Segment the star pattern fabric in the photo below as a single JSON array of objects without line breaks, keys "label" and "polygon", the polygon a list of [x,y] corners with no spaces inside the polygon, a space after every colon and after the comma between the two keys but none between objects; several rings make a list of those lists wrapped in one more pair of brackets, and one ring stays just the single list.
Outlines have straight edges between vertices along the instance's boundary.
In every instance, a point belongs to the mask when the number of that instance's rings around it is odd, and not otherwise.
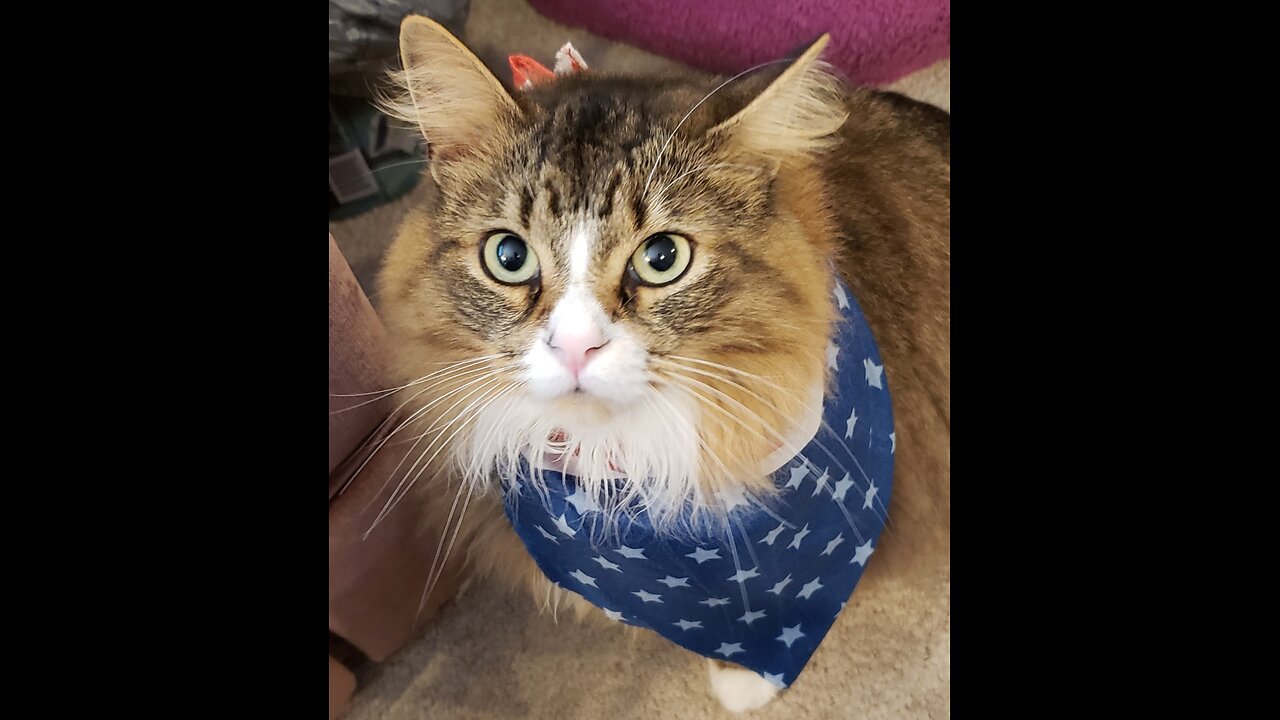
[{"label": "star pattern fabric", "polygon": [[896,444],[887,378],[865,316],[846,286],[833,289],[840,315],[827,355],[833,379],[824,398],[821,428],[798,455],[774,473],[777,496],[732,506],[726,527],[692,537],[655,533],[642,510],[631,514],[613,534],[599,533],[600,502],[576,487],[573,476],[544,471],[546,492],[538,492],[524,467],[517,478],[504,478],[507,517],[540,569],[551,581],[584,597],[616,621],[647,628],[700,655],[737,662],[781,688],[793,684],[847,602],[873,553],[886,520]]}]

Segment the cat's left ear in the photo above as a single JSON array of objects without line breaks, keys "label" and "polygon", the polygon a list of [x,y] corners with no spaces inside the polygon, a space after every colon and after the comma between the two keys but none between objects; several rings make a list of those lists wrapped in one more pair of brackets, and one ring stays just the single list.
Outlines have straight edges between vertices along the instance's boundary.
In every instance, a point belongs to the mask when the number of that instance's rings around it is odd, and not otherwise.
[{"label": "cat's left ear", "polygon": [[828,140],[846,121],[848,114],[839,80],[826,71],[819,57],[831,38],[825,33],[813,43],[775,80],[741,110],[709,132],[729,134],[744,150],[781,160],[810,156],[826,145]]}]

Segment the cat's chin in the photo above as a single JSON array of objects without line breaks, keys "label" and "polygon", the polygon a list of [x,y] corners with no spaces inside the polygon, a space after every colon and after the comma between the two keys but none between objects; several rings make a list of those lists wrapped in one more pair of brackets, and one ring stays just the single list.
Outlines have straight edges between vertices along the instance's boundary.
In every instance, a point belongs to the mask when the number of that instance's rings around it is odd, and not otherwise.
[{"label": "cat's chin", "polygon": [[592,422],[606,422],[616,419],[619,415],[633,409],[637,402],[599,395],[586,391],[575,391],[544,398],[547,413],[553,416],[562,415],[567,420],[575,423]]}]

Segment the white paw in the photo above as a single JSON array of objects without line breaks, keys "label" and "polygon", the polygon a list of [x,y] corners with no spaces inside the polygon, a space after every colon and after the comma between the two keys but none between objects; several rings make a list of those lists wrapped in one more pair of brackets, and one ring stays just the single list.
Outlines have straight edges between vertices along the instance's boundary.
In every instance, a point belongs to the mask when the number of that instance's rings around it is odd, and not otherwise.
[{"label": "white paw", "polygon": [[709,662],[709,674],[712,693],[727,710],[738,713],[760,708],[776,697],[779,690],[775,685],[754,672],[736,667],[722,667],[714,662]]}]

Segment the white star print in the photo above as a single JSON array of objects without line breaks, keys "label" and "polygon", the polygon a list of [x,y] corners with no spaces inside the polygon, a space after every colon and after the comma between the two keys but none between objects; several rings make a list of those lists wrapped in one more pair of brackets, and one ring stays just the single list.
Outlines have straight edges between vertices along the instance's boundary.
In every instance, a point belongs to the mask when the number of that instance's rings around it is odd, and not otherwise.
[{"label": "white star print", "polygon": [[849,307],[849,301],[842,287],[837,284],[834,289],[835,296],[839,309],[845,309]]},{"label": "white star print", "polygon": [[858,419],[856,412],[856,408],[851,408],[851,413],[847,421],[845,439],[851,439]]},{"label": "white star print", "polygon": [[758,611],[746,611],[744,615],[737,620],[744,622],[749,626],[756,620],[766,616],[766,613],[763,609]]},{"label": "white star print", "polygon": [[766,544],[772,546],[778,536],[786,526],[784,522],[759,541],[760,544]]},{"label": "white star print", "polygon": [[642,590],[631,593],[641,599],[644,603],[655,602],[662,603],[661,596],[656,594],[652,594]]},{"label": "white star print", "polygon": [[741,646],[741,643],[721,643],[720,647],[713,652],[721,654],[726,657],[728,657],[736,653],[744,652]]},{"label": "white star print", "polygon": [[580,515],[587,511],[600,511],[601,509],[595,499],[585,493],[581,487],[577,487],[572,495],[566,497],[567,502],[571,503]]},{"label": "white star print", "polygon": [[891,454],[896,454],[896,431],[889,434],[891,441]]},{"label": "white star print", "polygon": [[837,358],[839,351],[839,347],[832,342],[827,345],[826,354],[827,366],[834,371],[838,371],[838,365]]},{"label": "white star print", "polygon": [[865,496],[863,509],[868,509],[872,507],[872,502],[878,491],[878,488],[872,480],[870,486]]},{"label": "white star print", "polygon": [[726,579],[737,582],[740,583],[750,578],[759,577],[759,573],[756,572],[756,568],[753,568],[747,571],[739,570],[733,575]]},{"label": "white star print", "polygon": [[798,488],[803,480],[809,473],[809,470],[804,463],[790,470],[790,479],[785,485],[786,488]]},{"label": "white star print", "polygon": [[699,565],[708,560],[715,559],[722,559],[718,553],[718,549],[714,549],[708,550],[698,547],[691,553],[684,556],[695,559]]},{"label": "white star print", "polygon": [[709,607],[714,607],[722,605],[728,605],[729,601],[728,598],[711,598],[699,602],[699,604],[703,604]]},{"label": "white star print", "polygon": [[558,539],[553,535],[548,532],[539,525],[534,524],[535,528],[539,531],[542,536],[547,539],[558,545]]},{"label": "white star print", "polygon": [[839,502],[843,502],[845,498],[846,493],[850,487],[854,486],[854,482],[851,479],[849,473],[846,473],[843,479],[835,483],[835,489],[832,496],[833,500]]},{"label": "white star print", "polygon": [[814,592],[824,587],[820,582],[820,578],[816,577],[811,582],[804,585],[796,597],[802,597],[808,600]]},{"label": "white star print", "polygon": [[820,477],[817,479],[815,489],[811,496],[817,496],[826,486],[829,479],[828,469],[824,469],[824,470]]},{"label": "white star print", "polygon": [[866,561],[874,551],[871,540],[867,540],[865,543],[857,548],[854,556],[849,564],[857,563],[865,567]]},{"label": "white star print", "polygon": [[595,578],[584,573],[580,570],[577,570],[569,574],[583,584],[598,588],[595,582]]},{"label": "white star print", "polygon": [[664,578],[656,581],[663,584],[669,588],[673,588],[682,586],[685,587],[689,587],[688,577],[676,578],[669,575]]},{"label": "white star print", "polygon": [[762,676],[769,682],[779,689],[784,689],[786,686],[783,680],[783,677],[781,673],[774,674],[770,673],[763,673]]},{"label": "white star print", "polygon": [[881,377],[883,370],[883,366],[875,364],[870,358],[864,359],[864,365],[866,380],[869,386],[883,389]]},{"label": "white star print", "polygon": [[800,544],[804,538],[810,532],[808,529],[808,524],[806,523],[802,530],[798,532],[788,546],[791,549],[799,549]]},{"label": "white star print", "polygon": [[623,619],[622,612],[605,609],[604,608],[604,612],[608,618],[616,622],[619,622]]},{"label": "white star print", "polygon": [[560,517],[554,521],[558,530],[565,535],[570,537],[574,537],[577,531],[570,527],[567,522],[566,517],[562,512]]},{"label": "white star print", "polygon": [[788,628],[784,627],[780,635],[776,639],[785,643],[789,649],[795,640],[805,636],[800,630],[800,624],[796,624],[793,628]]},{"label": "white star print", "polygon": [[777,595],[781,595],[782,590],[792,581],[792,577],[789,573],[785,578],[777,583],[769,590],[767,592]]},{"label": "white star print", "polygon": [[595,560],[602,568],[616,571],[620,573],[623,572],[618,565],[600,556],[591,559]]},{"label": "white star print", "polygon": [[644,549],[635,549],[624,545],[615,550],[617,552],[625,557],[633,559],[648,559],[644,554]]},{"label": "white star print", "polygon": [[830,555],[836,547],[844,541],[843,534],[841,533],[836,537],[828,542],[824,551],[821,552],[820,555]]},{"label": "white star print", "polygon": [[689,621],[682,619],[672,624],[680,627],[683,631],[687,631],[690,629],[702,629],[701,621]]}]

